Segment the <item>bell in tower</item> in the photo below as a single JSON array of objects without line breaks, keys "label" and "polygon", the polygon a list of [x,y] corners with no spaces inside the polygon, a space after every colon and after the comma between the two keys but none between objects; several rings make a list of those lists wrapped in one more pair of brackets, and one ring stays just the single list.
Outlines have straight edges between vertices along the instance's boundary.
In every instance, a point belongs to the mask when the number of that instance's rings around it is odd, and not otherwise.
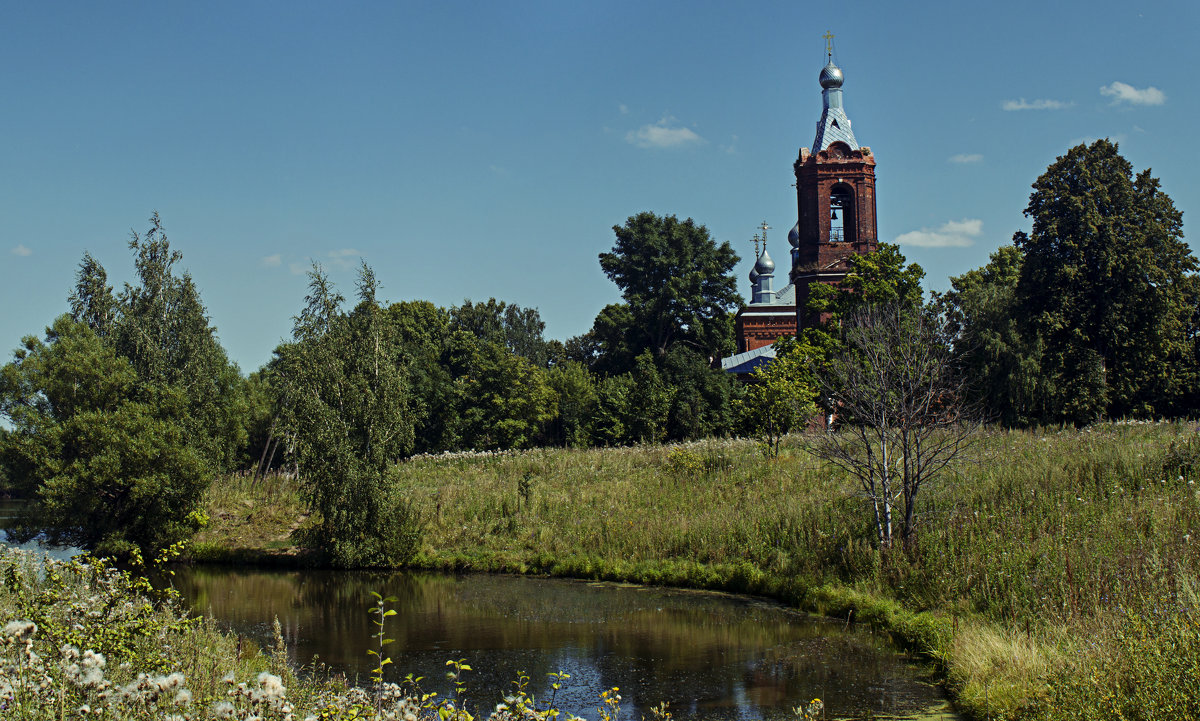
[{"label": "bell in tower", "polygon": [[823,319],[809,316],[805,309],[812,284],[837,284],[849,273],[849,256],[873,252],[877,245],[877,229],[875,209],[875,159],[869,148],[858,144],[843,104],[844,72],[832,61],[832,44],[827,44],[827,64],[820,71],[819,82],[822,88],[823,108],[812,146],[801,148],[794,166],[797,194],[798,219],[790,280],[796,287],[797,322],[799,330],[819,323]]}]

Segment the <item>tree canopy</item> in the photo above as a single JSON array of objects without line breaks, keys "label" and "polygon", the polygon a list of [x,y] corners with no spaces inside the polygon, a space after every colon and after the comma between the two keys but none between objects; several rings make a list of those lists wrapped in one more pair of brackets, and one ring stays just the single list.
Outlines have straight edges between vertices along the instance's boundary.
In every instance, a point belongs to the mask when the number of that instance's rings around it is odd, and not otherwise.
[{"label": "tree canopy", "polygon": [[623,226],[613,226],[617,241],[611,251],[598,255],[602,270],[619,287],[630,314],[637,344],[630,355],[634,359],[644,348],[661,358],[676,344],[683,344],[706,356],[719,357],[733,349],[732,327],[728,314],[739,302],[733,270],[739,259],[728,242],[716,243],[705,226],[697,224],[691,219],[680,221],[673,215],[659,216],[651,212],[642,212],[627,219]]}]

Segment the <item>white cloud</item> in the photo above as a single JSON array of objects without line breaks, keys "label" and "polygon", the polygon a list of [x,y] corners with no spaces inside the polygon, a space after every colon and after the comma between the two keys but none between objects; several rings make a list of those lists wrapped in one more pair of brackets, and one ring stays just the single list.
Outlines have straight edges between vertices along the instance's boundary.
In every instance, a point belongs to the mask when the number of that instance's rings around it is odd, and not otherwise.
[{"label": "white cloud", "polygon": [[960,153],[952,156],[948,159],[950,163],[965,164],[977,163],[982,162],[983,158],[982,154],[975,153],[969,154]]},{"label": "white cloud", "polygon": [[265,256],[260,259],[260,265],[264,267],[279,267],[282,263],[282,258],[281,254],[277,253],[271,255]]},{"label": "white cloud", "polygon": [[1032,101],[1028,101],[1024,98],[1017,100],[1007,100],[1002,105],[1003,110],[1008,111],[1037,110],[1058,110],[1072,107],[1075,103],[1049,99],[1036,99]]},{"label": "white cloud", "polygon": [[33,251],[27,247],[22,244],[18,244],[18,245],[11,249],[12,254],[22,257],[27,257],[32,255]]},{"label": "white cloud", "polygon": [[974,244],[975,240],[982,232],[982,219],[964,219],[960,221],[949,221],[937,229],[922,228],[921,230],[904,233],[896,238],[896,244],[920,247],[968,247]]},{"label": "white cloud", "polygon": [[628,106],[621,102],[618,107],[619,111],[621,115],[626,115],[630,112]]},{"label": "white cloud", "polygon": [[630,131],[626,136],[626,141],[639,147],[646,148],[675,148],[704,143],[704,139],[689,128],[679,126],[673,128],[671,124],[675,122],[675,118],[665,117],[657,123],[645,125],[635,131]]},{"label": "white cloud", "polygon": [[344,248],[331,251],[327,254],[332,265],[344,270],[358,266],[357,259],[362,255],[358,250],[351,248]]},{"label": "white cloud", "polygon": [[298,262],[293,262],[289,264],[289,271],[294,275],[302,275],[308,272],[312,268],[311,264],[306,265],[306,264]]},{"label": "white cloud", "polygon": [[733,155],[737,154],[738,150],[737,146],[739,137],[735,134],[731,136],[730,144],[720,146],[722,151],[728,154]]},{"label": "white cloud", "polygon": [[1112,97],[1114,105],[1125,102],[1136,105],[1163,105],[1167,96],[1160,90],[1151,86],[1144,89],[1138,89],[1123,82],[1115,81],[1109,85],[1100,87],[1100,95]]}]

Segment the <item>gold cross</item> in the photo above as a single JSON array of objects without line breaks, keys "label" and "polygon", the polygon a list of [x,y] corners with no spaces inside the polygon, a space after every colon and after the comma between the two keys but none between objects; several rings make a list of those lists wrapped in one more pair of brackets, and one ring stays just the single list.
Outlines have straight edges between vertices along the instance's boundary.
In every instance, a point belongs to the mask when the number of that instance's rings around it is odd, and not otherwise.
[{"label": "gold cross", "polygon": [[772,228],[766,224],[765,219],[759,227],[762,231],[762,240],[764,252],[766,248],[767,236],[766,231]]},{"label": "gold cross", "polygon": [[832,41],[835,36],[828,30],[822,37],[826,40],[826,44],[827,56],[831,61],[832,51]]},{"label": "gold cross", "polygon": [[760,236],[757,233],[752,240],[755,245],[755,256],[756,260],[760,256],[759,247]]}]

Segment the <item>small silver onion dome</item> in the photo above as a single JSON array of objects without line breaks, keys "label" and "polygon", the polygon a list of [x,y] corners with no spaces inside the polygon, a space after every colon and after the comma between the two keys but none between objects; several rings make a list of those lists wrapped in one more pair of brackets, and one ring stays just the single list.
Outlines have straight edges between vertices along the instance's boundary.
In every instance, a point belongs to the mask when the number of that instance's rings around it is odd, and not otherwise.
[{"label": "small silver onion dome", "polygon": [[772,274],[775,268],[775,264],[767,252],[765,248],[756,263],[754,270],[761,275]]},{"label": "small silver onion dome", "polygon": [[756,266],[752,268],[748,276],[751,283],[756,284],[759,278],[759,273]]},{"label": "small silver onion dome", "polygon": [[798,221],[789,232],[788,237],[789,244],[794,248],[798,248],[799,244],[799,231],[800,225]]},{"label": "small silver onion dome", "polygon": [[840,88],[845,80],[841,69],[830,60],[823,68],[819,77],[819,81],[822,87],[826,89],[835,88]]}]

